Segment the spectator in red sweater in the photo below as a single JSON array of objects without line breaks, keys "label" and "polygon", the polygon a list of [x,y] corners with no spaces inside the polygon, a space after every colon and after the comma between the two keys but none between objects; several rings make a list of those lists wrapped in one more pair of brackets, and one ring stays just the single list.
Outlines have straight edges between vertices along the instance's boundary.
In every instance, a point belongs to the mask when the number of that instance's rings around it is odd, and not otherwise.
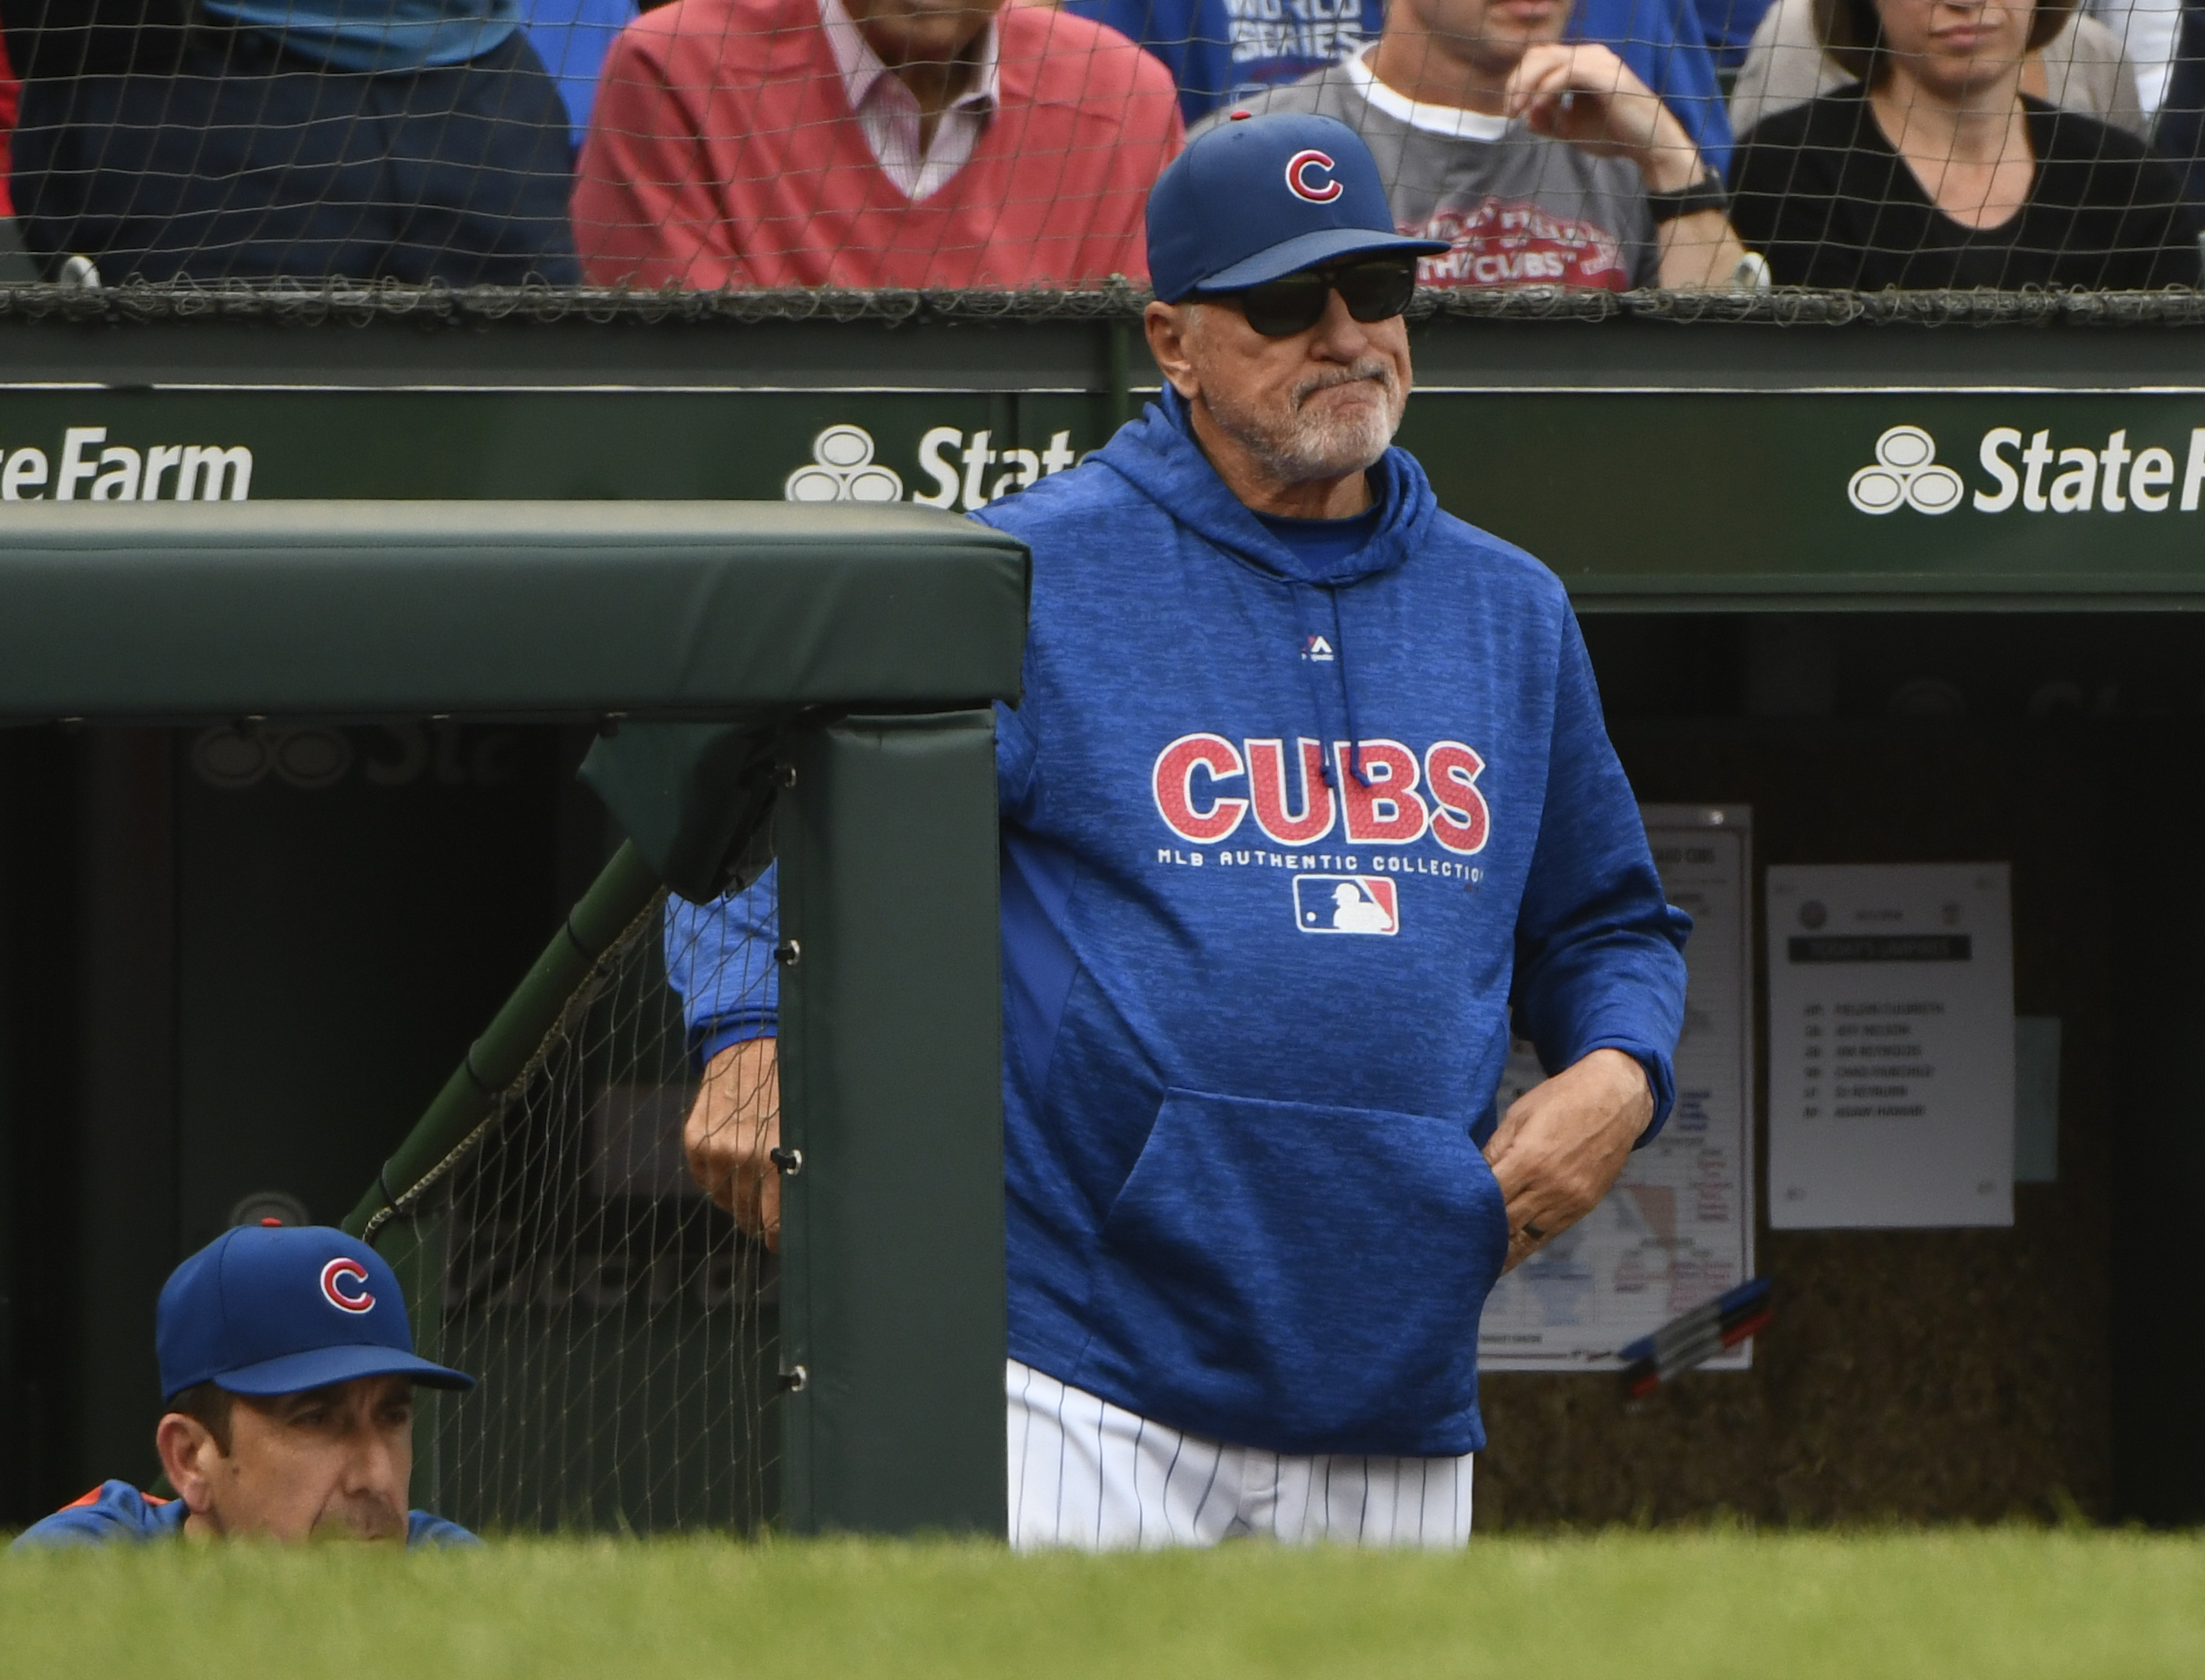
[{"label": "spectator in red sweater", "polygon": [[1114,30],[1051,9],[993,0],[676,0],[630,23],[609,53],[578,172],[572,219],[588,279],[646,287],[1018,287],[1146,278],[1143,210],[1149,187],[1183,142],[1175,87],[1157,62]]}]

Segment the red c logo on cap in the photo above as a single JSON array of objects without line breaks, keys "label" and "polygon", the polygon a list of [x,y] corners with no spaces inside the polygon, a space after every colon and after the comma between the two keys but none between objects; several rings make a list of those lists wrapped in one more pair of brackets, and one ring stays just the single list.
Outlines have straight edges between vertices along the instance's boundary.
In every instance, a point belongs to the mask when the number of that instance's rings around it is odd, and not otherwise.
[{"label": "red c logo on cap", "polygon": [[[366,1313],[374,1306],[376,1297],[360,1285],[366,1284],[370,1274],[361,1262],[345,1256],[329,1261],[320,1274],[320,1289],[331,1305],[353,1315]],[[357,1292],[347,1292],[348,1285]]]},{"label": "red c logo on cap", "polygon": [[1316,205],[1332,202],[1340,197],[1345,188],[1336,179],[1326,179],[1319,185],[1311,186],[1307,175],[1314,169],[1328,175],[1336,168],[1334,158],[1318,149],[1305,149],[1294,154],[1286,166],[1285,175],[1287,187],[1297,197]]}]

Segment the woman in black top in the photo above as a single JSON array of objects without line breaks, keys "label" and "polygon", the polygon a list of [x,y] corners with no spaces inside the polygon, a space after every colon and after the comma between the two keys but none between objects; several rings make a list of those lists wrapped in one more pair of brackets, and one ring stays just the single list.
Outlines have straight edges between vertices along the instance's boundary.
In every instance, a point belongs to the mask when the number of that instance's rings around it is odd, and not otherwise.
[{"label": "woman in black top", "polygon": [[2024,55],[2057,33],[2075,0],[1816,0],[1817,18],[1828,50],[1859,82],[1765,119],[1746,134],[1733,159],[1731,221],[1744,242],[1766,257],[1776,283],[1857,290],[2047,287],[2137,289],[2200,283],[2198,229],[2173,170],[2131,135],[2020,93]]}]

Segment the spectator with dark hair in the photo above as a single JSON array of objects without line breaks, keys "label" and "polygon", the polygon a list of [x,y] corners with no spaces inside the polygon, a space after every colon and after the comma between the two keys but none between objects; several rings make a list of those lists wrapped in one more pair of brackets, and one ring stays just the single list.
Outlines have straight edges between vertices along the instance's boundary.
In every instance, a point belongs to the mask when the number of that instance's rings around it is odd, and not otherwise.
[{"label": "spectator with dark hair", "polygon": [[1423,258],[1419,277],[1426,284],[1477,286],[1555,284],[1590,290],[1748,284],[1758,269],[1725,221],[1723,186],[1678,118],[1607,46],[1561,41],[1570,0],[1394,0],[1381,42],[1355,60],[1240,104],[1251,112],[1304,111],[1336,117],[1358,132],[1376,156],[1401,232],[1447,243],[1447,252]]},{"label": "spectator with dark hair", "polygon": [[[2139,98],[2140,75],[2112,28],[2079,9],[2070,11],[2059,31],[2025,56],[2020,89],[2061,108],[2089,115],[2148,140],[2151,137],[2151,122]],[[1850,84],[1855,79],[1824,50],[1815,16],[1815,0],[1778,0],[1760,22],[1732,89],[1729,107],[1733,127],[1741,136],[1763,118]]]},{"label": "spectator with dark hair", "polygon": [[579,281],[563,203],[571,176],[568,125],[557,92],[520,28],[513,0],[0,0],[0,22],[24,85],[14,145],[13,193],[27,246],[52,276],[80,257],[108,282],[351,278],[458,284]]},{"label": "spectator with dark hair", "polygon": [[586,273],[597,283],[664,287],[1018,287],[1146,277],[1142,215],[1148,189],[1184,138],[1174,86],[1158,62],[1113,30],[1054,9],[978,0],[678,0],[631,23],[609,53],[574,198],[574,217]]},{"label": "spectator with dark hair", "polygon": [[[1166,66],[1179,88],[1183,115],[1190,127],[1223,104],[1239,102],[1356,58],[1381,38],[1387,14],[1386,0],[1331,0],[1321,6],[1264,3],[1263,0],[1056,0],[1066,9],[1108,25],[1142,45]],[[1668,104],[1713,169],[1727,168],[1731,144],[1729,117],[1719,87],[1715,52],[1720,33],[1703,24],[1694,0],[1576,0],[1567,39],[1608,46]],[[1768,0],[1735,0],[1741,14]]]},{"label": "spectator with dark hair", "polygon": [[2048,286],[2134,290],[2199,282],[2198,229],[2174,172],[2134,135],[2021,92],[2025,56],[2059,33],[2073,0],[1816,0],[1824,46],[1855,80],[1845,87],[1762,120],[1745,138],[1734,169],[1732,217],[1742,234],[1766,256],[1777,282],[1864,290]]}]

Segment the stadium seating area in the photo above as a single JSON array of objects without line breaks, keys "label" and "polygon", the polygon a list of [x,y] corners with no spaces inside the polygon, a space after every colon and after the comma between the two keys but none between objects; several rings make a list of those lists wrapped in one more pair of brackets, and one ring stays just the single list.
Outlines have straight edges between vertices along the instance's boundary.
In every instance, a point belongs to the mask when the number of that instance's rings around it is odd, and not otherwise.
[{"label": "stadium seating area", "polygon": [[1443,287],[1907,289],[2196,288],[2205,179],[2205,5],[2178,0],[673,0],[638,11],[633,0],[0,0],[0,280],[88,284],[377,282],[698,289],[770,288],[1083,288],[1145,278],[1144,193],[1189,133],[1243,110],[1326,110],[1364,132],[1391,177],[1397,220],[1453,247],[1424,262],[1424,282]]}]

